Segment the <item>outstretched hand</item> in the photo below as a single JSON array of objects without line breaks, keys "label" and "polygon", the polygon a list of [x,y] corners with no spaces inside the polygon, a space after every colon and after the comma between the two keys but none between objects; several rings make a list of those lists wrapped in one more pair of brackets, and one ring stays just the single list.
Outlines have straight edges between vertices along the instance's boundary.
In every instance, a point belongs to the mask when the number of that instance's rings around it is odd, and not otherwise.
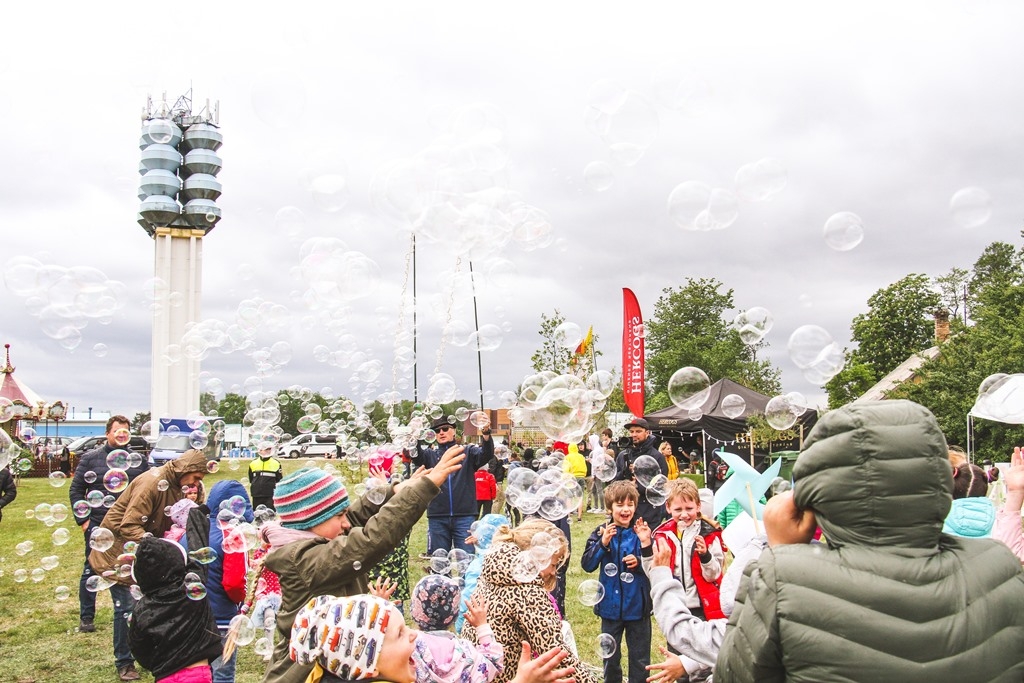
[{"label": "outstretched hand", "polygon": [[1010,467],[1005,474],[1004,481],[1006,488],[1006,496],[1005,509],[1019,511],[1024,503],[1024,450],[1020,447],[1015,447],[1011,456]]},{"label": "outstretched hand", "polygon": [[662,538],[657,538],[654,543],[653,556],[653,566],[657,567],[660,566],[672,568],[672,564],[673,560],[671,547],[668,541]]},{"label": "outstretched hand", "polygon": [[812,510],[800,510],[794,502],[792,490],[771,497],[764,509],[763,520],[768,541],[770,546],[792,544],[810,543],[818,524]]},{"label": "outstretched hand", "polygon": [[532,660],[532,652],[529,644],[523,640],[517,674],[511,683],[575,683],[575,678],[571,676],[575,671],[574,667],[556,668],[569,653],[561,647],[555,647],[541,654],[536,658]]},{"label": "outstretched hand", "polygon": [[466,608],[465,617],[466,622],[476,628],[487,622],[487,602],[478,593],[474,593],[469,600],[464,600],[464,604]]},{"label": "outstretched hand", "polygon": [[652,537],[652,531],[647,523],[642,518],[638,518],[634,525],[634,530],[640,541],[642,547],[646,547],[650,546]]},{"label": "outstretched hand", "polygon": [[648,683],[671,683],[685,675],[686,673],[680,657],[671,653],[664,647],[659,647],[659,651],[666,659],[662,662],[649,665],[645,668],[653,673],[646,679]]},{"label": "outstretched hand", "polygon": [[427,471],[426,475],[436,486],[440,487],[451,474],[459,470],[463,461],[465,460],[464,447],[460,445],[451,447],[447,449],[435,467]]},{"label": "outstretched hand", "polygon": [[368,589],[369,594],[389,601],[397,588],[397,583],[389,579],[379,577],[369,584]]}]

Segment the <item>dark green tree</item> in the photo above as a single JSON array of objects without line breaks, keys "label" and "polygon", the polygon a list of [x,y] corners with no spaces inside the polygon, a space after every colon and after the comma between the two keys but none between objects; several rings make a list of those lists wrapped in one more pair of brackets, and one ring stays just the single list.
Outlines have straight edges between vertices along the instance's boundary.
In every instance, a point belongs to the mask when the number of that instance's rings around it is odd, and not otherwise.
[{"label": "dark green tree", "polygon": [[542,339],[542,346],[531,357],[531,366],[536,372],[551,371],[557,374],[564,374],[569,372],[574,349],[566,348],[557,342],[555,333],[558,327],[567,321],[557,308],[551,316],[542,313],[540,328],[538,332]]},{"label": "dark green tree", "polygon": [[[712,382],[726,377],[769,396],[780,392],[780,372],[767,361],[757,361],[754,347],[745,344],[731,324],[733,317],[725,314],[734,307],[732,289],[721,291],[725,285],[713,278],[689,278],[685,284],[677,288],[666,288],[656,303],[652,315],[645,324],[646,369],[648,386],[647,413],[671,405],[667,390],[669,379],[680,367],[693,366],[702,369]],[[757,346],[763,349],[764,341]]]},{"label": "dark green tree", "polygon": [[[1021,268],[1022,252],[1005,243],[997,242],[988,246],[975,264],[971,274],[972,325],[960,327],[940,348],[941,354],[920,367],[914,382],[903,383],[889,394],[889,398],[908,398],[928,407],[936,416],[949,443],[965,445],[967,441],[967,416],[976,400],[979,387],[986,378],[995,373],[1024,373],[1024,272]],[[1005,460],[1009,448],[1024,441],[1024,427],[978,419],[974,421],[973,439],[979,458],[989,457],[995,460]]]},{"label": "dark green tree", "polygon": [[200,393],[200,411],[205,415],[209,416],[213,412],[217,412],[219,416],[218,406],[218,402],[214,394],[207,392]]},{"label": "dark green tree", "polygon": [[246,411],[246,405],[245,398],[239,394],[235,393],[228,393],[218,402],[217,407],[218,416],[227,424],[242,424]]},{"label": "dark green tree", "polygon": [[151,412],[137,412],[131,420],[130,428],[133,434],[140,434],[141,429],[145,423],[150,422],[151,418]]},{"label": "dark green tree", "polygon": [[847,362],[843,370],[824,385],[829,395],[829,408],[838,407],[858,397],[913,354],[934,345],[934,312],[941,306],[941,297],[933,288],[929,278],[922,274],[911,274],[874,293],[868,300],[869,311],[855,317],[851,326],[852,340],[858,346],[846,352]]}]

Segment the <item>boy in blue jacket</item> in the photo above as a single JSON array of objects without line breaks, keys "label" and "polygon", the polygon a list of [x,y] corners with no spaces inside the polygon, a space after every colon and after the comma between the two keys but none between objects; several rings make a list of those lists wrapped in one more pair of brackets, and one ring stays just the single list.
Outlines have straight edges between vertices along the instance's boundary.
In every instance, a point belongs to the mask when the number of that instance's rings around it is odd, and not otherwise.
[{"label": "boy in blue jacket", "polygon": [[[623,679],[620,652],[621,639],[624,632],[628,651],[628,683],[644,683],[648,675],[646,668],[650,662],[651,634],[651,612],[650,583],[641,566],[641,542],[634,529],[630,526],[639,498],[638,490],[632,481],[615,481],[608,485],[604,493],[606,509],[610,516],[610,521],[599,526],[589,537],[580,563],[586,572],[600,571],[599,580],[604,588],[604,596],[593,609],[602,620],[601,633],[610,635],[615,642],[615,651],[604,659],[604,680],[608,683],[621,683]],[[643,519],[638,519],[636,524],[644,524]]]}]

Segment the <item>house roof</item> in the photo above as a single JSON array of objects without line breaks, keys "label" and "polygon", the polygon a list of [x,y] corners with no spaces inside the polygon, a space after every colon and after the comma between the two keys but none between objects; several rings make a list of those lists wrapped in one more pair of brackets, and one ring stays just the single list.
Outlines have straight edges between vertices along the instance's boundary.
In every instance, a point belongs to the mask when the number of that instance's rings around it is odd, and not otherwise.
[{"label": "house roof", "polygon": [[853,403],[882,400],[886,399],[886,395],[896,387],[904,382],[911,379],[916,375],[917,371],[925,362],[939,356],[939,346],[936,345],[912,355],[859,397]]}]

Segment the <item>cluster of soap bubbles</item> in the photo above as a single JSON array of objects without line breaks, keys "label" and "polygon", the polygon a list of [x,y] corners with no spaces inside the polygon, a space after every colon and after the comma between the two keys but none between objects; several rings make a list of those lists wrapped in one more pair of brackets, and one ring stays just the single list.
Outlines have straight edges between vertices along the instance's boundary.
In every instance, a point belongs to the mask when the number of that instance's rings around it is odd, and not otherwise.
[{"label": "cluster of soap bubbles", "polygon": [[536,425],[546,436],[557,441],[578,442],[590,432],[598,415],[605,407],[606,401],[615,387],[614,377],[608,371],[596,371],[584,380],[572,374],[559,375],[549,370],[525,377],[515,405],[509,412],[512,423]]},{"label": "cluster of soap bubbles", "polygon": [[455,111],[444,125],[444,131],[425,149],[413,157],[394,162],[378,173],[371,183],[371,202],[377,210],[403,227],[412,229],[419,238],[426,238],[475,261],[503,255],[511,244],[528,251],[548,246],[553,240],[553,229],[546,213],[529,204],[509,188],[508,166],[510,155],[505,117],[496,107],[486,104],[474,104]]},{"label": "cluster of soap bubbles", "polygon": [[659,464],[653,457],[646,455],[641,455],[633,461],[631,468],[637,486],[645,490],[648,502],[656,506],[663,504],[667,498],[667,486],[668,480],[666,476],[662,474]]},{"label": "cluster of soap bubbles", "polygon": [[563,550],[564,537],[560,531],[554,534],[541,531],[533,536],[530,547],[522,551],[514,558],[511,573],[514,580],[521,583],[531,583],[537,580],[542,572],[551,565],[553,561],[560,560],[560,556]]},{"label": "cluster of soap bubbles", "polygon": [[774,318],[770,311],[762,307],[755,306],[736,315],[731,326],[737,331],[743,343],[753,346],[759,343],[770,331],[774,324]]},{"label": "cluster of soap bubbles", "polygon": [[463,578],[474,556],[461,549],[450,549],[452,550],[437,549],[430,556],[430,571],[434,574],[448,576],[456,580]]},{"label": "cluster of soap bubbles", "polygon": [[788,341],[788,349],[791,360],[801,371],[805,379],[813,384],[823,385],[840,372],[845,365],[846,360],[844,351],[826,330],[816,325],[803,325],[794,330]]},{"label": "cluster of soap bubbles", "polygon": [[987,415],[996,420],[1012,424],[1019,424],[1024,422],[1024,374],[1020,373],[1015,374],[998,373],[988,376],[980,385],[975,407],[983,414]]},{"label": "cluster of soap bubbles", "polygon": [[767,157],[744,165],[735,173],[735,189],[716,187],[694,180],[682,182],[673,189],[668,198],[668,215],[680,228],[690,231],[710,231],[728,228],[739,218],[740,201],[756,202],[768,200],[782,190],[787,182],[787,171],[779,161]]},{"label": "cluster of soap bubbles", "polygon": [[13,294],[23,298],[28,313],[38,320],[41,331],[65,349],[74,350],[81,344],[83,331],[91,320],[106,325],[113,321],[115,314],[124,307],[126,299],[126,286],[121,282],[109,279],[103,272],[95,268],[84,266],[68,268],[52,264],[44,264],[38,260],[27,256],[16,256],[5,263],[3,274],[4,283]]},{"label": "cluster of soap bubbles", "polygon": [[537,515],[553,522],[567,516],[572,511],[578,508],[584,494],[582,489],[573,476],[561,468],[563,454],[557,451],[555,455],[541,456],[541,469],[536,472],[526,467],[520,467],[510,470],[506,482],[506,502],[528,515]]}]

